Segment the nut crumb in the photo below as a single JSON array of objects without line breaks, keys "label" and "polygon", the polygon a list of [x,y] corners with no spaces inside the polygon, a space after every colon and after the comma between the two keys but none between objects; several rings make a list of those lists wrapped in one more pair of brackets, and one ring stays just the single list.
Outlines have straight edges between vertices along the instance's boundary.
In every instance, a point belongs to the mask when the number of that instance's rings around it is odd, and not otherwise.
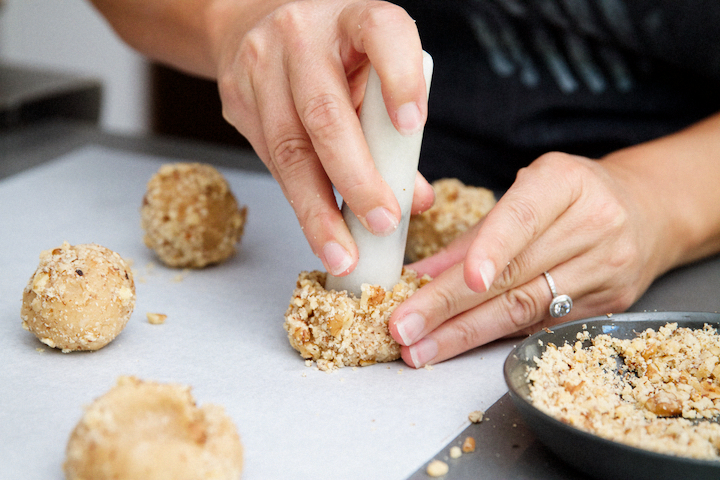
[{"label": "nut crumb", "polygon": [[434,477],[440,477],[448,473],[449,469],[448,464],[440,460],[432,460],[427,466],[426,471],[429,476]]},{"label": "nut crumb", "polygon": [[167,318],[167,314],[153,313],[147,313],[146,316],[149,323],[155,325],[163,324]]},{"label": "nut crumb", "polygon": [[475,439],[472,437],[468,436],[464,441],[462,447],[462,451],[465,453],[471,453],[475,451],[476,444],[475,443]]},{"label": "nut crumb", "polygon": [[429,364],[425,364],[423,368],[427,370],[433,370],[433,366]]},{"label": "nut crumb", "polygon": [[401,369],[403,368],[399,369],[397,373],[400,374],[404,373],[403,372],[403,369]]},{"label": "nut crumb", "polygon": [[483,420],[484,412],[480,410],[479,410],[471,412],[468,416],[468,419],[473,423],[479,423]]},{"label": "nut crumb", "polygon": [[634,338],[622,339],[603,334],[592,338],[592,344],[585,347],[580,340],[559,346],[550,343],[528,374],[531,400],[537,408],[563,422],[601,437],[651,451],[699,459],[719,460],[720,424],[708,420],[720,418],[720,336],[716,329],[707,324],[699,329],[679,328],[677,323],[668,323],[659,328],[638,332]]},{"label": "nut crumb", "polygon": [[456,446],[452,446],[449,452],[450,459],[451,458],[456,459],[460,457],[462,455],[462,451],[460,447]]},{"label": "nut crumb", "polygon": [[307,367],[311,367],[313,365],[313,361],[309,359],[305,360],[305,366]]},{"label": "nut crumb", "polygon": [[36,347],[36,351],[39,353],[42,353],[46,350],[43,348],[38,347],[37,349]]}]

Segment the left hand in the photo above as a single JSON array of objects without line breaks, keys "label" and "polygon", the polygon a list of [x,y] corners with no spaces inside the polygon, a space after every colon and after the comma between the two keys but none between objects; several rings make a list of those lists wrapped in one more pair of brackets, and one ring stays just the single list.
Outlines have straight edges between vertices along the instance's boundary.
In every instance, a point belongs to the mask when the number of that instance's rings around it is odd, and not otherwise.
[{"label": "left hand", "polygon": [[[402,346],[402,358],[409,366],[420,367],[429,363],[437,363],[499,338],[532,332],[564,321],[625,310],[637,300],[659,274],[671,268],[672,255],[662,240],[665,224],[655,205],[647,201],[648,188],[635,186],[633,174],[619,162],[605,162],[559,153],[548,153],[518,172],[516,181],[498,203],[478,225],[434,256],[408,266],[422,275],[426,273],[435,278],[397,308],[389,322],[390,333]],[[548,312],[552,296],[544,274],[550,272],[556,284],[558,294],[569,294],[574,304],[570,314],[561,318],[552,318]]]}]

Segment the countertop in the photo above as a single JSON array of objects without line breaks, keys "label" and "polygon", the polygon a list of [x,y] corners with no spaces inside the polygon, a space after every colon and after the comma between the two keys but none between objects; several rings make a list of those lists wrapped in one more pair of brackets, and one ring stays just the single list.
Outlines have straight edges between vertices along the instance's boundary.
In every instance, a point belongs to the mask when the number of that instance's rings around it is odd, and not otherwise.
[{"label": "countertop", "polygon": [[[448,442],[426,461],[417,463],[417,470],[408,477],[416,480],[428,478],[424,466],[435,457],[444,460],[451,466],[445,479],[581,479],[586,477],[557,459],[538,441],[520,418],[508,396],[500,391],[499,400],[485,408],[485,420],[478,424],[471,424]],[[204,161],[225,169],[236,169],[258,175],[267,175],[265,168],[252,152],[167,138],[132,138],[110,135],[99,131],[91,124],[63,121],[52,121],[0,132],[0,179],[10,179],[20,174],[32,173],[30,169],[87,146],[95,146],[116,151],[181,160]],[[656,281],[647,292],[630,310],[635,312],[650,311],[720,311],[720,258],[712,258],[671,272]],[[449,448],[454,445],[460,445],[466,436],[473,436],[477,443],[476,451],[456,459],[448,459]],[[494,363],[492,372],[476,371],[477,382],[482,382],[484,377],[501,378],[502,374]],[[18,292],[3,292],[4,302],[17,300]],[[362,470],[362,465],[372,459],[356,460],[352,463]],[[496,347],[503,351],[511,347],[507,342]],[[3,403],[14,393],[5,391]],[[443,371],[442,364],[435,369],[435,373]],[[398,478],[396,474],[388,473],[387,478]],[[472,366],[471,360],[466,358],[461,360]],[[16,361],[13,368],[23,368]],[[32,274],[32,264],[26,276]],[[5,269],[5,265],[0,265],[0,271]],[[283,452],[276,452],[281,459]],[[54,478],[62,478],[59,472]],[[0,191],[4,184],[0,181]]]}]

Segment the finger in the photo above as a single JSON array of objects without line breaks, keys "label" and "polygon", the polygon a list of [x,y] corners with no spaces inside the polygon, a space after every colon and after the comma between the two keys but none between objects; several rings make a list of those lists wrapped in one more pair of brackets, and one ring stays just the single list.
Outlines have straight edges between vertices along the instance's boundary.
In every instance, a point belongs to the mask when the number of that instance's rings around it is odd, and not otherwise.
[{"label": "finger", "polygon": [[[554,318],[549,315],[549,307],[552,297],[545,277],[541,275],[520,286],[507,291],[455,317],[444,323],[417,343],[401,349],[402,358],[409,365],[417,368],[425,365],[441,362],[477,347],[507,336],[517,335],[521,331],[529,333],[561,322],[585,316],[593,309],[592,305],[580,301],[575,303],[570,313],[566,317]],[[583,299],[583,290],[573,291],[563,279],[567,271],[564,265],[553,272],[553,277],[559,278],[556,283],[558,290]]]},{"label": "finger", "polygon": [[[567,294],[573,299],[572,310],[565,316],[556,319],[550,315],[549,307],[553,297],[545,276],[540,274],[523,284],[508,290],[446,321],[413,345],[401,347],[402,358],[410,365],[416,367],[443,361],[469,350],[501,338],[533,333],[543,328],[549,328],[560,323],[605,313],[623,311],[630,306],[637,296],[622,293],[627,291],[622,280],[612,283],[611,267],[598,267],[597,259],[590,255],[579,257],[554,267],[550,270],[558,295]],[[595,272],[590,278],[586,273],[590,271]]]},{"label": "finger", "polygon": [[269,167],[295,212],[302,229],[314,253],[320,258],[328,272],[334,275],[343,275],[352,270],[357,261],[358,254],[356,246],[344,222],[336,202],[331,183],[296,112],[292,107],[293,103],[290,86],[284,76],[258,70],[255,77],[256,81],[253,89],[269,157]]},{"label": "finger", "polygon": [[383,96],[390,118],[398,131],[404,135],[410,135],[421,131],[427,117],[427,95],[422,63],[422,48],[416,24],[403,8],[389,2],[359,2],[352,4],[341,13],[340,22],[344,31],[348,33],[355,51],[365,52],[381,80]]},{"label": "finger", "polygon": [[477,347],[517,331],[513,324],[513,318],[523,318],[523,323],[528,322],[536,323],[547,315],[546,307],[551,300],[547,284],[543,285],[544,279],[537,278],[525,285],[509,291],[459,315],[454,317],[440,326],[414,345],[402,348],[401,353],[403,359],[407,364],[416,368],[440,362]]},{"label": "finger", "polygon": [[484,219],[484,224],[471,244],[466,258],[464,274],[467,285],[474,291],[483,292],[488,290],[504,266],[547,230],[579,197],[580,192],[574,180],[579,158],[557,153],[542,156],[528,167],[520,170],[515,182]]},{"label": "finger", "polygon": [[312,54],[312,47],[288,59],[288,68],[293,102],[322,167],[348,206],[368,230],[377,235],[387,235],[396,230],[400,220],[400,207],[392,191],[377,170],[368,149],[355,109],[352,105],[342,64],[336,59]]},{"label": "finger", "polygon": [[419,290],[397,307],[392,314],[388,324],[389,330],[394,339],[402,345],[411,345],[419,340],[445,321],[458,313],[473,307],[483,299],[465,285],[462,273],[463,264],[456,264]]},{"label": "finger", "polygon": [[[397,308],[391,319],[391,332],[396,332],[396,340],[403,345],[410,345],[420,340],[445,322],[482,303],[528,283],[545,271],[559,264],[579,257],[591,250],[597,241],[597,236],[586,234],[568,235],[564,222],[549,229],[539,238],[509,262],[487,292],[479,293],[473,291],[465,284],[463,274],[463,265],[459,262],[448,268],[447,264],[462,258],[467,244],[471,242],[477,230],[485,229],[482,220],[477,226],[449,245],[448,249],[429,258],[408,266],[422,274],[427,273],[433,276],[435,270],[440,272],[433,280]],[[588,268],[599,263],[598,252],[582,257],[583,262],[591,262]]]},{"label": "finger", "polygon": [[414,215],[419,214],[429,209],[433,205],[435,198],[433,187],[420,172],[418,172],[415,179],[414,188],[413,201],[411,209],[411,214]]}]

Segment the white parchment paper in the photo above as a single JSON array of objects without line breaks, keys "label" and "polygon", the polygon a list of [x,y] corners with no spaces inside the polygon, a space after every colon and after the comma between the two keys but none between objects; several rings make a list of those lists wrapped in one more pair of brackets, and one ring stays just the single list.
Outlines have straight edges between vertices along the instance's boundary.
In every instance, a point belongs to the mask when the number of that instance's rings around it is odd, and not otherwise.
[{"label": "white parchment paper", "polygon": [[[92,146],[78,150],[42,166],[0,181],[0,473],[2,478],[61,479],[66,439],[82,414],[82,407],[111,388],[119,375],[134,375],[143,379],[192,385],[197,402],[221,404],[235,421],[245,448],[244,479],[403,479],[422,466],[468,425],[467,415],[473,410],[486,409],[507,391],[502,378],[502,364],[513,343],[500,341],[429,369],[414,370],[399,362],[326,373],[308,366],[290,346],[281,324],[299,271],[323,268],[305,241],[294,214],[271,176],[222,169],[240,203],[248,206],[248,221],[238,254],[225,264],[197,271],[164,268],[142,242],[139,209],[148,179],[166,159]],[[58,246],[65,240],[73,244],[94,242],[108,247],[133,262],[138,304],[126,328],[115,341],[97,352],[64,354],[48,347],[20,327],[21,292],[37,266],[40,251]],[[150,325],[144,316],[150,311],[169,315],[164,325]]]}]

